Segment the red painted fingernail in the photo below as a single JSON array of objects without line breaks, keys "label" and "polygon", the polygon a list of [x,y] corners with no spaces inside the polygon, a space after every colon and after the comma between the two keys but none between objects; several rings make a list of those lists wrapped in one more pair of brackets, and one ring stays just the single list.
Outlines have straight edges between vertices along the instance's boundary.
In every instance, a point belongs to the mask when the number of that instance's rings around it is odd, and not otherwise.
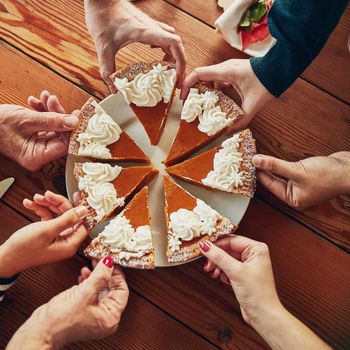
[{"label": "red painted fingernail", "polygon": [[204,252],[208,252],[210,248],[210,246],[209,242],[205,241],[203,241],[199,243],[200,247]]},{"label": "red painted fingernail", "polygon": [[107,258],[106,256],[103,260],[103,265],[104,263],[107,267],[112,268],[114,265],[114,261],[112,257],[107,256]]}]

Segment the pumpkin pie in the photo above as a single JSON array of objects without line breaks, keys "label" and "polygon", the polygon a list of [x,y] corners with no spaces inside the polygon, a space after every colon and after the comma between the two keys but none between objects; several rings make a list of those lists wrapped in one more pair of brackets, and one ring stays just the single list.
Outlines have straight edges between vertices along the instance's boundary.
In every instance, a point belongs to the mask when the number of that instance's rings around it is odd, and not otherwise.
[{"label": "pumpkin pie", "polygon": [[256,153],[255,141],[250,130],[246,129],[233,135],[233,136],[224,141],[221,145],[190,159],[183,162],[167,168],[166,171],[173,176],[208,189],[216,189],[253,198],[256,185],[255,168],[252,163],[252,158]]},{"label": "pumpkin pie", "polygon": [[191,89],[182,109],[180,125],[166,160],[163,162],[168,166],[176,163],[218,137],[231,127],[233,123],[244,115],[243,111],[239,107],[232,99],[219,90],[211,89],[204,84],[198,83]]},{"label": "pumpkin pie", "polygon": [[205,240],[215,241],[222,236],[234,233],[238,227],[221,215],[203,201],[195,197],[186,191],[168,177],[164,177],[165,205],[165,214],[168,231],[167,236],[168,240],[167,251],[168,262],[184,262],[194,258],[200,255],[199,242]]},{"label": "pumpkin pie", "polygon": [[159,172],[150,166],[136,166],[125,168],[118,166],[112,166],[106,163],[88,163],[75,163],[74,170],[74,175],[77,181],[80,192],[80,200],[79,205],[83,205],[87,207],[89,211],[85,221],[87,228],[90,229],[100,222],[108,219],[113,214],[123,208],[126,203],[144,186]]},{"label": "pumpkin pie", "polygon": [[177,76],[174,64],[168,62],[156,60],[150,63],[140,62],[132,64],[124,69],[118,71],[112,74],[111,78],[119,92],[121,93],[143,126],[149,138],[152,145],[156,145],[162,133],[167,115],[172,103],[176,88]]},{"label": "pumpkin pie", "polygon": [[84,251],[85,256],[94,259],[101,259],[106,256],[110,256],[114,259],[115,263],[124,267],[144,269],[154,269],[154,252],[152,239],[152,235],[150,227],[150,216],[148,204],[148,188],[144,187],[129,203],[120,214],[110,220],[108,224],[89,245]]},{"label": "pumpkin pie", "polygon": [[82,107],[78,116],[79,120],[78,126],[71,134],[69,146],[69,154],[81,156],[99,160],[127,161],[142,162],[149,162],[149,159],[130,137],[127,133],[122,130],[119,126],[97,103],[92,97]]}]

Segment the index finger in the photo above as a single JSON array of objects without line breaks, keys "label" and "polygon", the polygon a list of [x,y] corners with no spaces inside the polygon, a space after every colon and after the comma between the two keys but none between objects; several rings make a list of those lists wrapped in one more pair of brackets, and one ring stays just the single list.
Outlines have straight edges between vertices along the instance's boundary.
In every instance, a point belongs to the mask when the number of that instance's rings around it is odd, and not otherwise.
[{"label": "index finger", "polygon": [[179,89],[182,85],[185,77],[186,64],[185,51],[181,40],[179,37],[175,37],[174,41],[170,46],[170,51],[176,62],[176,69],[178,76],[177,86]]},{"label": "index finger", "polygon": [[181,94],[180,99],[185,99],[186,98],[191,87],[192,87],[199,81],[220,81],[222,82],[229,81],[226,70],[222,66],[222,64],[213,65],[204,67],[198,67],[193,70],[187,78],[183,82]]}]

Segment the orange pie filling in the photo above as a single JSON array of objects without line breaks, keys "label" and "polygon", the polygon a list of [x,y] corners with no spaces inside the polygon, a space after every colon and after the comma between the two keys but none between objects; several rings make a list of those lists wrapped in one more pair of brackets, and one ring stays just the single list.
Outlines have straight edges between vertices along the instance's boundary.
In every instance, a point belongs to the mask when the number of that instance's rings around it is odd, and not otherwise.
[{"label": "orange pie filling", "polygon": [[233,229],[233,225],[227,225],[224,229],[222,223],[229,221],[222,216],[203,201],[194,197],[187,192],[168,178],[164,178],[165,183],[166,201],[166,214],[168,229],[168,256],[179,253],[184,248],[197,242],[205,237],[210,237],[217,234],[219,229],[220,234],[229,234]]},{"label": "orange pie filling", "polygon": [[142,62],[131,65],[129,68],[122,72],[118,72],[113,75],[114,83],[118,90],[123,96],[134,112],[144,127],[149,137],[152,145],[157,143],[164,127],[165,120],[173,98],[177,79],[177,75],[174,66],[165,62],[160,62],[156,61],[151,64],[146,64]]},{"label": "orange pie filling", "polygon": [[111,254],[117,254],[119,259],[127,261],[131,259],[139,259],[153,252],[152,234],[151,234],[148,203],[148,190],[146,186],[142,191],[140,191],[123,211],[119,215],[112,219],[102,232],[93,240],[92,245],[98,246],[101,242],[105,248],[106,246]]},{"label": "orange pie filling", "polygon": [[86,198],[88,204],[95,212],[94,220],[98,223],[115,211],[116,209],[124,206],[126,202],[132,194],[147,183],[157,172],[153,167],[135,167],[123,168],[119,166],[111,166],[110,164],[98,163],[88,163],[82,164],[82,172],[79,176],[78,184],[79,190],[83,192]]},{"label": "orange pie filling", "polygon": [[219,94],[215,90],[211,90],[207,88],[192,88],[184,104],[181,114],[181,120],[179,128],[168,156],[165,162],[168,165],[173,164],[178,160],[183,158],[208,143],[222,134],[226,129],[238,116],[233,115],[229,104],[233,105],[235,103],[226,96],[224,100],[220,100]]}]

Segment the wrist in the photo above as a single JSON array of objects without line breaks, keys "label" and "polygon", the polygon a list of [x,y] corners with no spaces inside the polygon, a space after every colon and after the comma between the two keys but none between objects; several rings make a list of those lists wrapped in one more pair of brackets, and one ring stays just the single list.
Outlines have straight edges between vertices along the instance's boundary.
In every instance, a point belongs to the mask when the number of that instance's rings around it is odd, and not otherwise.
[{"label": "wrist", "polygon": [[332,154],[328,157],[336,158],[340,163],[340,168],[339,177],[337,180],[337,184],[340,185],[339,194],[339,195],[344,194],[350,194],[350,152],[338,152],[333,154]]},{"label": "wrist", "polygon": [[261,336],[267,333],[273,332],[280,322],[281,318],[285,317],[287,311],[286,310],[279,300],[275,304],[271,305],[272,304],[263,304],[256,310],[254,312],[249,323]]},{"label": "wrist", "polygon": [[0,277],[5,278],[10,278],[16,275],[20,272],[21,272],[17,267],[16,269],[16,264],[12,261],[11,257],[14,257],[14,254],[11,254],[11,250],[6,241],[5,243],[0,246]]}]

